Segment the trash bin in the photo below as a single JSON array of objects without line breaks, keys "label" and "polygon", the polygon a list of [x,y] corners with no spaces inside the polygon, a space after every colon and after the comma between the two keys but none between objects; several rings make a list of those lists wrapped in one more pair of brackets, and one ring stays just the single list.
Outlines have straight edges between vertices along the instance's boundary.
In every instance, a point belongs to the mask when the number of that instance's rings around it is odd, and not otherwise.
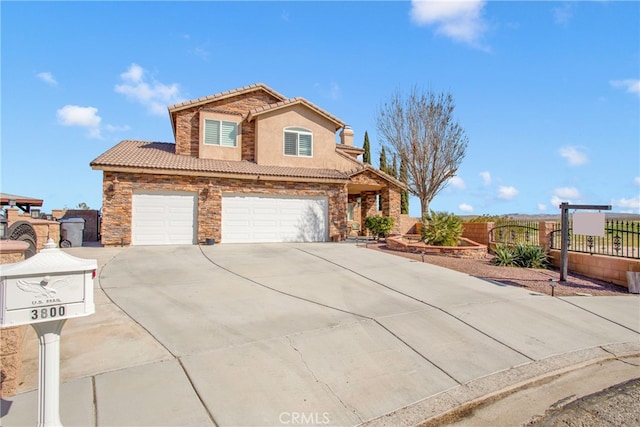
[{"label": "trash bin", "polygon": [[61,248],[67,245],[62,245],[62,241],[63,242],[67,240],[72,247],[80,247],[82,246],[84,230],[85,226],[85,219],[81,218],[65,218],[59,220],[61,226]]},{"label": "trash bin", "polygon": [[627,271],[626,273],[627,277],[628,289],[629,293],[633,293],[638,294],[640,293],[640,272],[631,271]]}]

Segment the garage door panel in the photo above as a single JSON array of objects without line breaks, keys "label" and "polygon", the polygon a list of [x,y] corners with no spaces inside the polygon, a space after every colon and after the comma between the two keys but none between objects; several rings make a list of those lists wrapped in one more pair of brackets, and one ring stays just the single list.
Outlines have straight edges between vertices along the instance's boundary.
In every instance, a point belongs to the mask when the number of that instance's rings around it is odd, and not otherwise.
[{"label": "garage door panel", "polygon": [[[327,241],[327,197],[311,198],[298,198],[255,196],[225,195],[222,199],[222,243],[273,242]],[[307,229],[312,226],[312,230]]]},{"label": "garage door panel", "polygon": [[190,193],[178,194],[154,193],[138,193],[133,195],[132,236],[132,244],[139,245],[186,244],[195,244],[196,199],[195,194]]}]

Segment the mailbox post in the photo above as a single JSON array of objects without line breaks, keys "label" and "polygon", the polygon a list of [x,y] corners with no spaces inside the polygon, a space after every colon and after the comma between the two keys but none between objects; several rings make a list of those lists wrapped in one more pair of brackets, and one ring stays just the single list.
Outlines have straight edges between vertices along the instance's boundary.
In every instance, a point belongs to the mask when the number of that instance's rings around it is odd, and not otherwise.
[{"label": "mailbox post", "polygon": [[59,407],[59,389],[60,333],[67,319],[89,315],[95,312],[93,296],[93,280],[97,267],[97,261],[74,257],[58,249],[52,239],[48,240],[44,250],[23,262],[0,265],[0,326],[32,325],[38,335],[39,343],[38,419],[38,426],[60,426]]}]

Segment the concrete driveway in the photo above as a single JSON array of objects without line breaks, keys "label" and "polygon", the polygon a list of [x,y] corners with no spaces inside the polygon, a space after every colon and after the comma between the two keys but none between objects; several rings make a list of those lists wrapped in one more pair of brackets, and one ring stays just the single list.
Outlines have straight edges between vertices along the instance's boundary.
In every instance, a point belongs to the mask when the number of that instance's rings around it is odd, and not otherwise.
[{"label": "concrete driveway", "polygon": [[[70,254],[103,260],[96,288],[97,313],[90,317],[69,321],[62,333],[62,374],[61,417],[64,425],[228,425],[232,426],[303,425],[411,424],[470,401],[577,366],[640,353],[640,301],[638,296],[554,298],[470,277],[468,275],[347,244],[327,243],[107,248],[74,248]],[[5,426],[36,423],[35,392],[24,390],[5,412]]]}]

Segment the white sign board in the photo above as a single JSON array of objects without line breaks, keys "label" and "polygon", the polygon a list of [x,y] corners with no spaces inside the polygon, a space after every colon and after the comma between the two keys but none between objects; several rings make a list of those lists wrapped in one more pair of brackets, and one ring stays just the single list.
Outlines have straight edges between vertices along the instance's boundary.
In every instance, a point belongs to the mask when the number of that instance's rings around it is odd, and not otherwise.
[{"label": "white sign board", "polygon": [[97,268],[97,261],[74,257],[48,244],[48,247],[29,259],[18,263],[0,265],[0,326],[12,326],[59,320],[89,315],[95,312],[93,297],[93,277]]},{"label": "white sign board", "polygon": [[575,213],[572,215],[573,223],[572,229],[574,234],[600,237],[604,237],[605,233],[605,213],[586,212],[588,213]]}]

